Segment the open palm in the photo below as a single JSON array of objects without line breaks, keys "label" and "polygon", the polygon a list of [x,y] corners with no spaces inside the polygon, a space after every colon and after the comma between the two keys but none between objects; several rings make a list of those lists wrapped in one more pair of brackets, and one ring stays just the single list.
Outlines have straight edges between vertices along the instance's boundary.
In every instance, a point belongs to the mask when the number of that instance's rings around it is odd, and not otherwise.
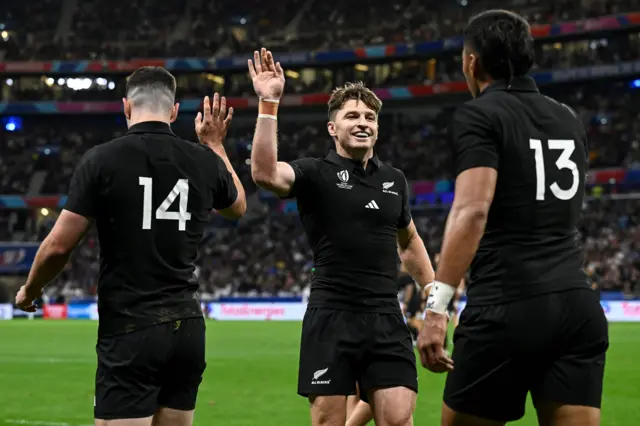
[{"label": "open palm", "polygon": [[266,99],[278,100],[282,95],[285,83],[285,79],[283,70],[279,62],[275,64],[272,53],[263,47],[260,52],[254,51],[254,60],[248,60],[248,66],[250,75],[252,79],[254,90],[259,97]]}]

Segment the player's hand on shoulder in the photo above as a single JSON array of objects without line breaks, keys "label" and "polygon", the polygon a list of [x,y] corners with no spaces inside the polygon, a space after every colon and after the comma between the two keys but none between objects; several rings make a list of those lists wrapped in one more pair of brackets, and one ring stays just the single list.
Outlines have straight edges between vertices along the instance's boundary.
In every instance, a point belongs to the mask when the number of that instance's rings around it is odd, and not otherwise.
[{"label": "player's hand on shoulder", "polygon": [[220,97],[218,93],[214,93],[213,102],[211,105],[209,96],[205,96],[203,103],[203,113],[198,112],[195,121],[195,130],[200,142],[209,146],[214,147],[222,145],[226,137],[233,115],[233,108],[231,107],[227,110],[225,96]]},{"label": "player's hand on shoulder", "polygon": [[19,290],[16,296],[15,303],[16,307],[23,311],[28,312],[36,312],[37,308],[34,303],[34,301],[42,296],[42,292],[40,291],[35,293],[29,290],[25,284]]},{"label": "player's hand on shoulder", "polygon": [[256,93],[260,98],[274,100],[279,100],[283,92],[285,84],[285,79],[284,72],[279,62],[275,64],[272,53],[263,47],[260,52],[254,51],[254,60],[248,60],[249,73],[252,79],[254,89]]},{"label": "player's hand on shoulder", "polygon": [[454,367],[452,360],[444,349],[444,341],[446,334],[448,319],[447,315],[436,313],[431,311],[427,311],[422,329],[420,331],[417,341],[417,347],[419,352],[422,365],[429,370],[435,373],[442,373],[452,371]]}]

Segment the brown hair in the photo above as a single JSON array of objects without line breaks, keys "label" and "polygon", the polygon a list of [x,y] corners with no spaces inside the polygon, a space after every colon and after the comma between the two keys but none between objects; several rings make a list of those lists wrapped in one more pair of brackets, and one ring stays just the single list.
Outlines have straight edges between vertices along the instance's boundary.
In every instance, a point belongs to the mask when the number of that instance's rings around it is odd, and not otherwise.
[{"label": "brown hair", "polygon": [[335,118],[335,113],[342,108],[347,101],[352,100],[362,101],[365,105],[373,110],[378,114],[382,107],[382,102],[374,92],[366,87],[363,82],[350,82],[333,90],[328,105],[328,109],[329,119],[332,120]]}]

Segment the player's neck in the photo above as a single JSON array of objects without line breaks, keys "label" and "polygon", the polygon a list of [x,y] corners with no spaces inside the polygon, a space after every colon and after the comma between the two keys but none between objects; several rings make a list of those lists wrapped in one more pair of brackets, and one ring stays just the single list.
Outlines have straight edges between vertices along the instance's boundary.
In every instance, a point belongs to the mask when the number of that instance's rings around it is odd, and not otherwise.
[{"label": "player's neck", "polygon": [[478,94],[483,93],[486,88],[491,84],[491,81],[486,81],[488,82],[478,82],[478,87],[479,91]]},{"label": "player's neck", "polygon": [[170,119],[164,114],[142,114],[138,115],[132,115],[131,119],[128,120],[128,126],[130,127],[140,123],[147,122],[163,122],[170,126]]},{"label": "player's neck", "polygon": [[373,156],[373,148],[366,151],[357,150],[353,151],[349,151],[345,149],[341,146],[337,144],[336,148],[336,152],[342,157],[357,161],[361,163],[364,169],[366,169],[368,162]]}]

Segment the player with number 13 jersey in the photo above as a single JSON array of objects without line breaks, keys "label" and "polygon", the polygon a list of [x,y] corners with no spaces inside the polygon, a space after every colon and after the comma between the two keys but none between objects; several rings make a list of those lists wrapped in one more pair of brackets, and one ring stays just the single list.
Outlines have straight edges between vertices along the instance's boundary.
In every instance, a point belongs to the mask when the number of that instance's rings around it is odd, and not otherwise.
[{"label": "player with number 13 jersey", "polygon": [[[418,338],[418,347],[424,365],[436,372],[444,371],[429,353],[442,354],[439,332],[445,331],[445,308],[466,270],[470,266],[467,301],[454,335],[453,368],[448,374],[444,395],[443,425],[500,425],[523,417],[527,395],[530,391],[541,425],[592,426],[599,424],[605,356],[608,345],[607,323],[596,294],[590,288],[584,269],[578,227],[581,216],[588,159],[586,131],[576,112],[568,106],[540,93],[534,80],[527,75],[533,63],[533,40],[528,23],[520,16],[504,10],[491,10],[476,15],[464,30],[463,71],[473,98],[457,109],[449,132],[455,167],[456,184],[454,201],[448,219],[434,286],[427,303],[427,318]],[[558,421],[572,417],[573,422]]]}]

